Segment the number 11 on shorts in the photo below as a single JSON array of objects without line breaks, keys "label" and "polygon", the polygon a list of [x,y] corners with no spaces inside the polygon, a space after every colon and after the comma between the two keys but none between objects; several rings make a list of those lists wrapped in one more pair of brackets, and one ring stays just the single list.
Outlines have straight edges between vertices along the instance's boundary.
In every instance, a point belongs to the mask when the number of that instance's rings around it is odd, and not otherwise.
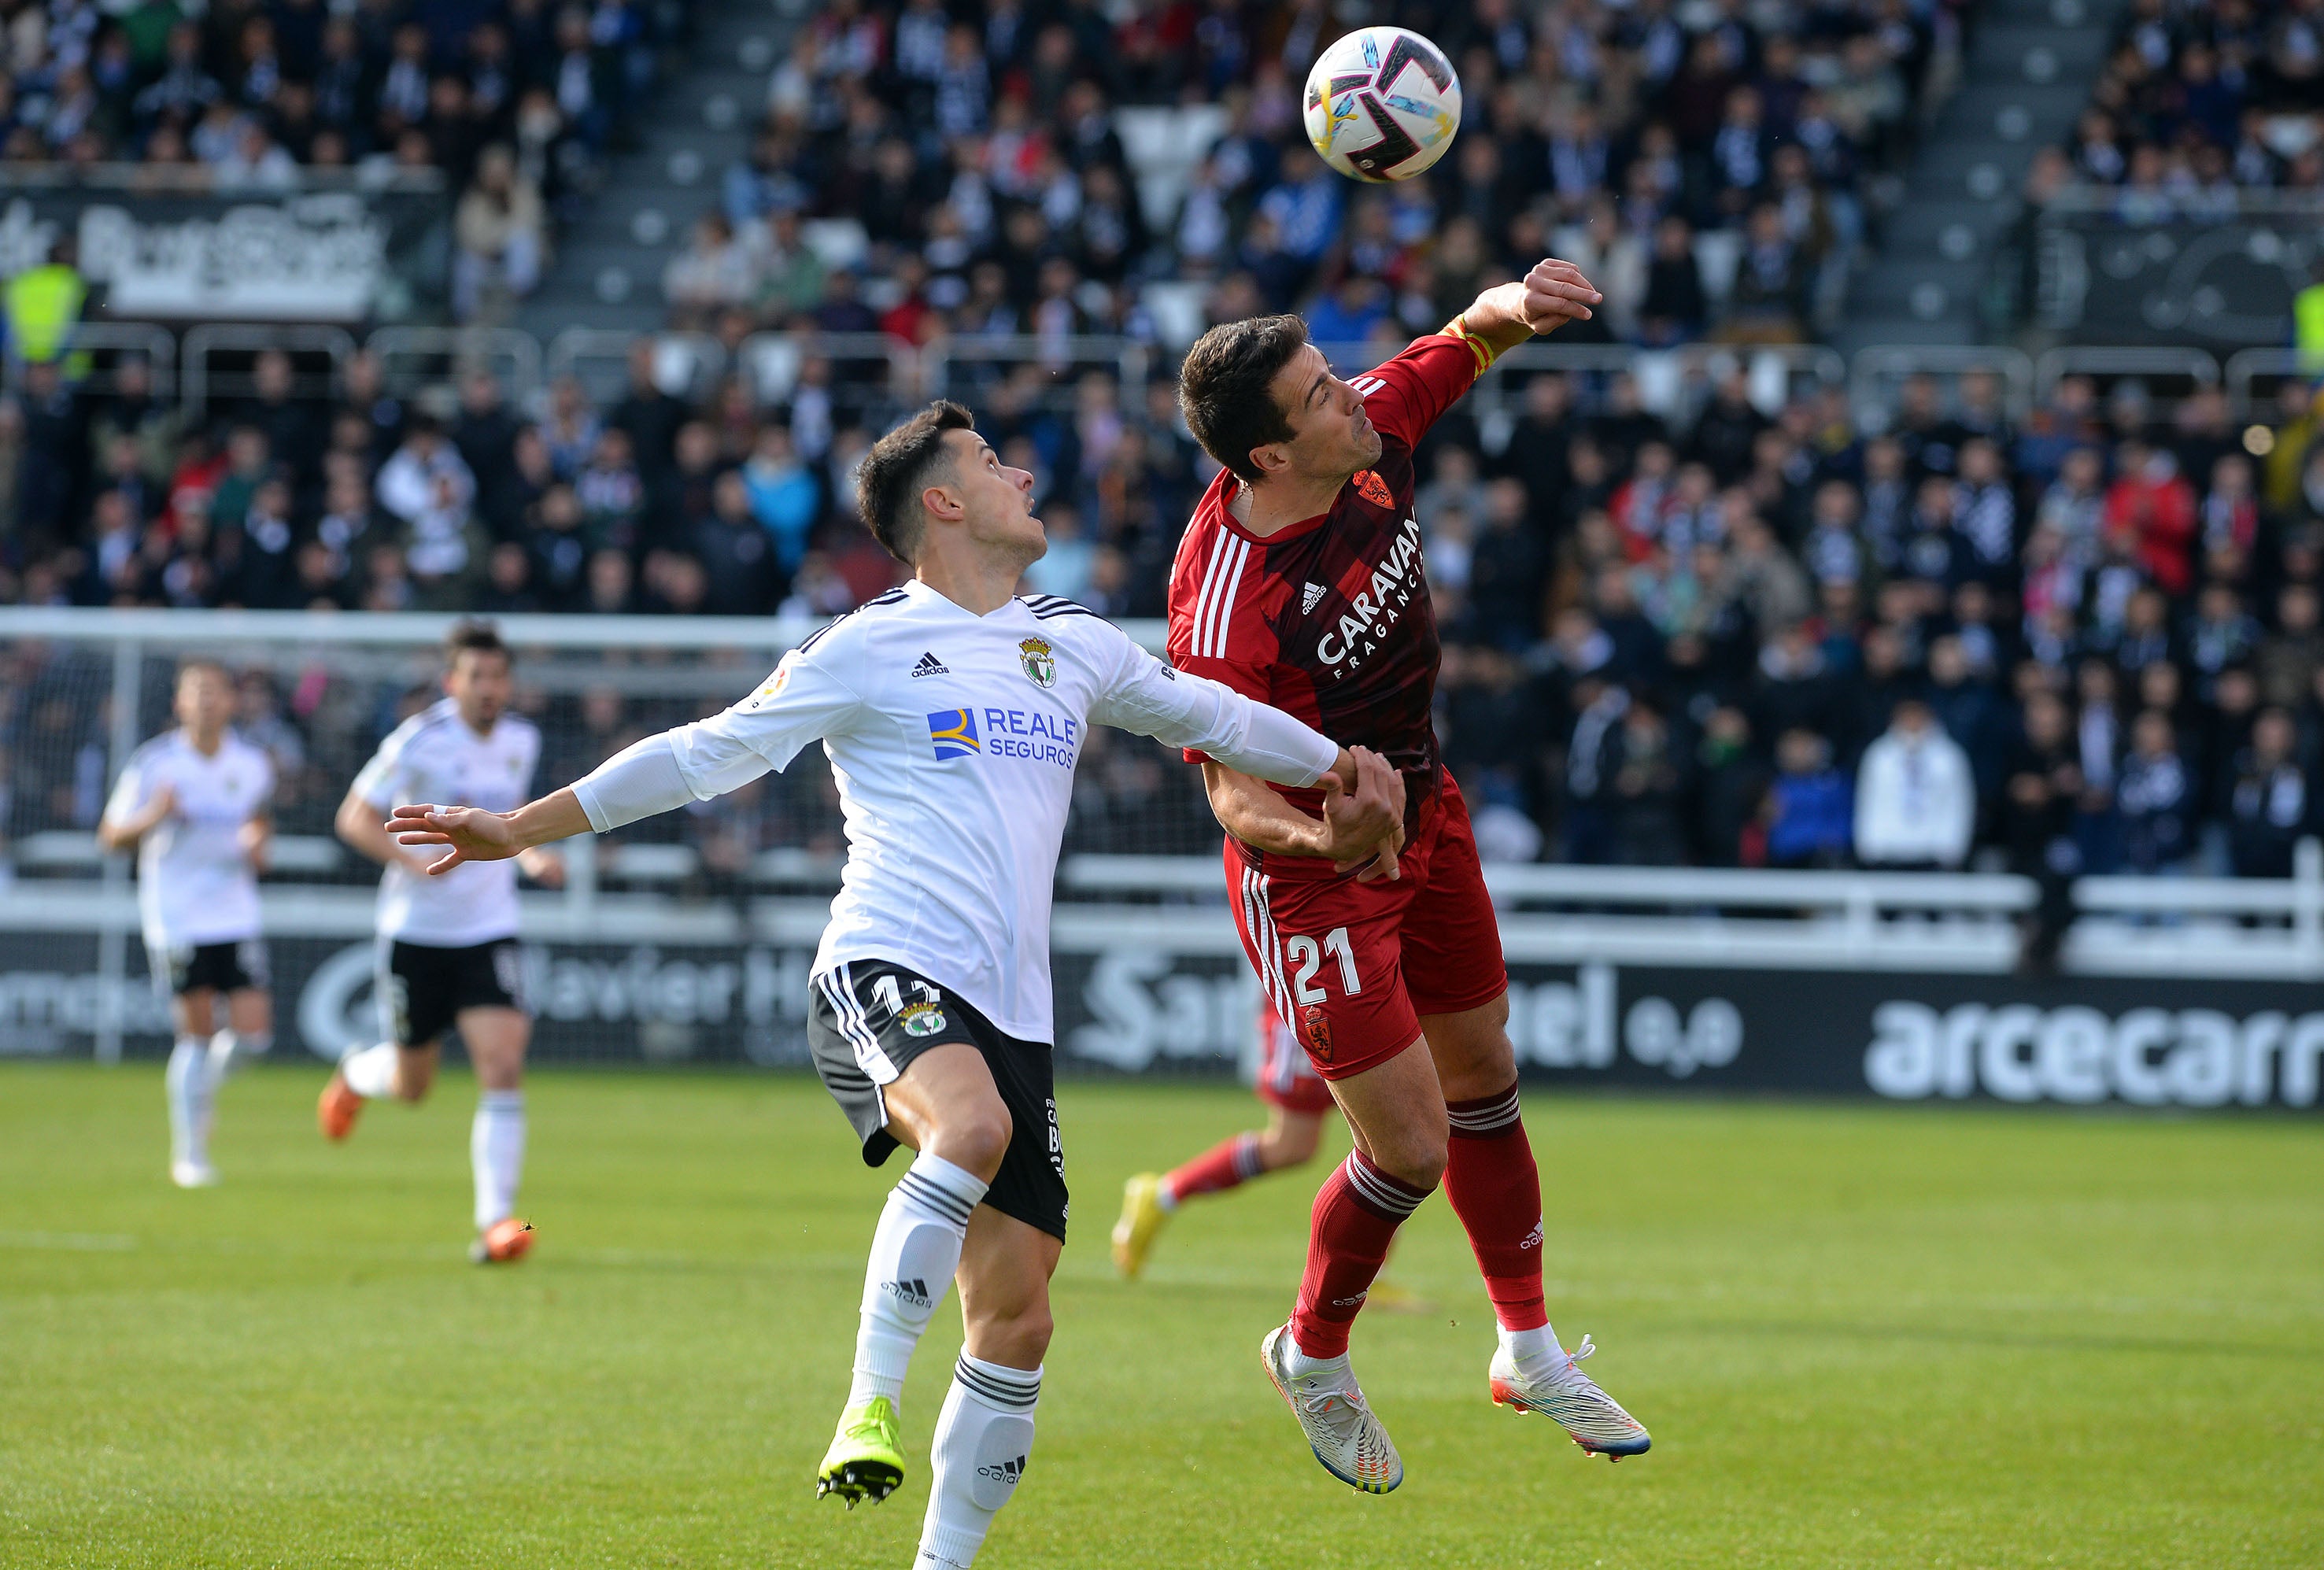
[{"label": "number 11 on shorts", "polygon": [[1323,938],[1320,952],[1314,937],[1296,935],[1286,940],[1286,956],[1298,966],[1294,980],[1295,1000],[1303,1005],[1323,1002],[1327,993],[1311,983],[1326,955],[1336,958],[1345,995],[1355,996],[1362,991],[1346,927],[1335,928]]}]

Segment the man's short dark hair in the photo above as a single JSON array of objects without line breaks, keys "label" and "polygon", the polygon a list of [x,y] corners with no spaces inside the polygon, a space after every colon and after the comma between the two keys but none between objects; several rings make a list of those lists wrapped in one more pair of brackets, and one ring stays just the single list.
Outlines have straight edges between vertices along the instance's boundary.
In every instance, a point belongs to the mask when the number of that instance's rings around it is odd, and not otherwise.
[{"label": "man's short dark hair", "polygon": [[498,654],[504,661],[512,659],[511,652],[495,626],[488,622],[478,620],[463,620],[455,623],[447,634],[445,644],[446,667],[455,666],[462,653],[472,652]]},{"label": "man's short dark hair", "polygon": [[1270,383],[1308,340],[1305,324],[1295,315],[1276,315],[1222,325],[1207,331],[1188,353],[1182,366],[1179,392],[1181,408],[1189,429],[1209,455],[1248,484],[1261,477],[1250,455],[1256,446],[1288,440],[1293,433],[1286,415],[1270,392]]},{"label": "man's short dark hair", "polygon": [[951,430],[973,430],[973,415],[959,403],[939,399],[875,441],[860,465],[857,480],[859,513],[881,544],[899,561],[912,567],[920,544],[924,522],[919,495],[939,466],[951,463],[943,438]]}]

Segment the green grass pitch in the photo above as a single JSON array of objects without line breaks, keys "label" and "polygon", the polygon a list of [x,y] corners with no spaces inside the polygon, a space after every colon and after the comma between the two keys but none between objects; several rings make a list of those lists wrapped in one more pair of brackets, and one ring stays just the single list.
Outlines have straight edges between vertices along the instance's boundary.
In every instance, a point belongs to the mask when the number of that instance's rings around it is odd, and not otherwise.
[{"label": "green grass pitch", "polygon": [[[1462,1238],[1441,1201],[1407,1227],[1391,1271],[1435,1307],[1360,1322],[1358,1365],[1410,1469],[1398,1493],[1360,1498],[1319,1471],[1256,1363],[1257,1341],[1287,1309],[1316,1174],[1284,1177],[1182,1211],[1140,1285],[1114,1281],[1104,1245],[1121,1178],[1253,1122],[1254,1104],[1230,1087],[1067,1086],[1063,1118],[1077,1206],[1030,1473],[980,1563],[1029,1567],[2318,1565],[2324,1563],[2324,1134],[2310,1122],[1528,1097],[1545,1176],[1552,1315],[1569,1344],[1591,1331],[1604,1349],[1591,1369],[1653,1429],[1655,1452],[1616,1467],[1584,1458],[1553,1426],[1488,1405],[1490,1319]],[[734,1075],[543,1072],[531,1085],[533,1259],[511,1270],[466,1264],[468,1079],[451,1075],[423,1110],[374,1106],[348,1146],[326,1147],[310,1121],[319,1067],[267,1066],[226,1087],[216,1152],[226,1186],[186,1195],[166,1186],[159,1070],[19,1065],[0,1069],[0,1565],[908,1566],[926,1496],[925,1447],[959,1334],[949,1305],[917,1362],[903,1416],[916,1470],[899,1496],[853,1512],[813,1498],[812,1476],[845,1386],[862,1248],[890,1178],[860,1167],[840,1118],[811,1080]]]}]

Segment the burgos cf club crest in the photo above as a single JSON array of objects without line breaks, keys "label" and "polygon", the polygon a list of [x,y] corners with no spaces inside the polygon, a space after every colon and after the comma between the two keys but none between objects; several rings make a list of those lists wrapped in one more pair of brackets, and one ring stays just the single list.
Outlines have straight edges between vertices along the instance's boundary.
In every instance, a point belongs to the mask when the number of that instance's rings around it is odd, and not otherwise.
[{"label": "burgos cf club crest", "polygon": [[1394,504],[1393,496],[1386,482],[1374,471],[1367,469],[1360,472],[1352,478],[1357,492],[1366,500],[1376,505],[1386,508],[1392,508]]},{"label": "burgos cf club crest", "polygon": [[961,757],[980,755],[982,750],[973,712],[966,707],[929,713],[927,716],[935,758],[939,761]]},{"label": "burgos cf club crest", "polygon": [[1027,677],[1038,687],[1047,689],[1054,688],[1056,679],[1056,668],[1053,646],[1044,639],[1035,636],[1023,639],[1019,644],[1020,662]]},{"label": "burgos cf club crest", "polygon": [[898,1013],[897,1018],[907,1034],[915,1038],[924,1038],[942,1031],[946,1026],[945,1017],[938,1006],[931,1002],[919,1001],[908,1003]]}]

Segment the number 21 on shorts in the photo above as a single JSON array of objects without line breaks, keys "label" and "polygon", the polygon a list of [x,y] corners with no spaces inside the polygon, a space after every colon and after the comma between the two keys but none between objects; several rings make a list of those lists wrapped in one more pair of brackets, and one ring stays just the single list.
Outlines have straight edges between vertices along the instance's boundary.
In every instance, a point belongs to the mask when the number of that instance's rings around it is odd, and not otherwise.
[{"label": "number 21 on shorts", "polygon": [[1322,939],[1320,948],[1315,938],[1306,936],[1292,936],[1285,943],[1286,956],[1297,967],[1293,979],[1295,1001],[1303,1005],[1321,1002],[1327,997],[1324,988],[1313,983],[1325,956],[1336,959],[1344,996],[1355,996],[1362,990],[1346,927],[1334,928]]}]

